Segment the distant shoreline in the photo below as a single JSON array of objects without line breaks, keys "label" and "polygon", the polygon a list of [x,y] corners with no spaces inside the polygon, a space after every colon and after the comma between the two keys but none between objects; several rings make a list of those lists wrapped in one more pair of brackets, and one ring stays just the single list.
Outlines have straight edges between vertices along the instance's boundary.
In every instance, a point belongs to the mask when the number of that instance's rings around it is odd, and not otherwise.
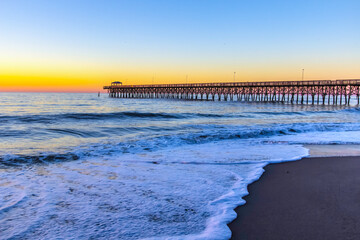
[{"label": "distant shoreline", "polygon": [[238,216],[229,226],[232,232],[232,239],[351,239],[360,239],[360,204],[359,200],[360,192],[360,156],[348,156],[346,157],[310,157],[297,161],[272,164],[265,167],[265,171],[260,180],[249,185],[249,195],[245,197],[246,204],[235,209]]}]

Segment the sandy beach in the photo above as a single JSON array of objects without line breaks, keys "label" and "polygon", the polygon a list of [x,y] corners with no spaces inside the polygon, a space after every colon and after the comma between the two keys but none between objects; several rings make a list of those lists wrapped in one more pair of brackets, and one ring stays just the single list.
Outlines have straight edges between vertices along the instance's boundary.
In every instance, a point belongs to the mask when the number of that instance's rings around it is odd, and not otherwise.
[{"label": "sandy beach", "polygon": [[238,216],[229,226],[232,232],[232,239],[341,239],[360,239],[360,157],[329,157],[305,158],[299,161],[276,164],[271,164],[265,167],[265,172],[259,181],[255,182],[249,186],[249,195],[245,197],[246,204],[236,209]]}]

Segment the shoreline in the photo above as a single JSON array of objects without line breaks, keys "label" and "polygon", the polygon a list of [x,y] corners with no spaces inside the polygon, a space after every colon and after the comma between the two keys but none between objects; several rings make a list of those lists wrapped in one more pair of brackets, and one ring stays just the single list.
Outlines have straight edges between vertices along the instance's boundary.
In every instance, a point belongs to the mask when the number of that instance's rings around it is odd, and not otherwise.
[{"label": "shoreline", "polygon": [[360,239],[360,186],[360,156],[326,157],[310,156],[297,161],[270,164],[265,167],[265,171],[258,181],[256,181],[248,186],[249,195],[243,198],[247,203],[236,208],[237,218],[228,225],[232,233],[232,239]]}]

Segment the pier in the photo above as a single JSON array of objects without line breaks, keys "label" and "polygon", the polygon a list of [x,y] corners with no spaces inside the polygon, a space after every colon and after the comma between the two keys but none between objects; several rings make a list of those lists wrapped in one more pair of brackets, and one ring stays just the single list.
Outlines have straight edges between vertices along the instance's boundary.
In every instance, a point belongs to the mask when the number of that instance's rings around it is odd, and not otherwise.
[{"label": "pier", "polygon": [[215,83],[172,84],[144,85],[124,85],[120,82],[114,82],[109,86],[104,86],[111,98],[166,98],[173,99],[196,100],[227,101],[266,102],[273,102],[305,104],[349,105],[351,97],[354,96],[357,100],[357,104],[359,104],[360,88],[360,79],[343,79],[339,80],[325,80],[303,81],[280,81],[258,82],[237,82]]}]

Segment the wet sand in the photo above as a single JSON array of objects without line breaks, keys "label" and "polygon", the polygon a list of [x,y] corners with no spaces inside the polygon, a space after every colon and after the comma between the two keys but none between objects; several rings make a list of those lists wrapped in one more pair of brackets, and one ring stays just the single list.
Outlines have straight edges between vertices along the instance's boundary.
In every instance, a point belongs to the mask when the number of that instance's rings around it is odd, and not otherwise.
[{"label": "wet sand", "polygon": [[321,157],[317,158],[305,158],[299,161],[276,164],[271,164],[265,167],[265,172],[258,182],[249,185],[249,195],[245,197],[246,204],[236,209],[238,216],[229,226],[233,235],[232,239],[287,239],[360,239],[360,157]]}]

